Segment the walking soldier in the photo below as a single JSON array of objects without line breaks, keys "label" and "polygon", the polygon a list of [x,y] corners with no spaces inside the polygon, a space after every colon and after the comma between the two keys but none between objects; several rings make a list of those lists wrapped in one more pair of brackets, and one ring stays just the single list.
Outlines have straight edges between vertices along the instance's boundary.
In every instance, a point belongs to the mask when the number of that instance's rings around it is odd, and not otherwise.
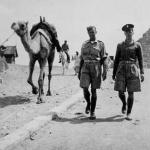
[{"label": "walking soldier", "polygon": [[[126,103],[127,105],[127,114],[126,118],[127,120],[131,120],[131,112],[133,104],[134,98],[134,92],[138,92],[141,91],[141,81],[143,82],[144,80],[143,58],[142,53],[142,49],[140,43],[136,42],[133,40],[133,36],[134,32],[133,31],[134,25],[130,24],[127,24],[122,27],[122,32],[123,30],[126,37],[126,39],[122,43],[118,44],[115,58],[113,71],[113,75],[112,77],[115,82],[114,90],[119,91],[119,97],[121,100],[123,105],[122,106],[122,113],[125,114],[126,112]],[[137,66],[137,59],[139,63],[140,73],[141,74],[139,74]],[[127,88],[128,94],[127,103],[126,100],[125,93]]]},{"label": "walking soldier", "polygon": [[[80,80],[80,87],[83,88],[83,92],[85,100],[86,100],[87,104],[86,108],[85,113],[90,113],[90,119],[94,119],[96,118],[95,113],[95,109],[96,105],[97,97],[96,89],[99,89],[101,84],[101,74],[104,81],[106,78],[107,72],[106,61],[106,55],[104,43],[102,41],[96,40],[96,36],[97,30],[96,32],[96,27],[92,26],[90,26],[86,28],[90,39],[83,43],[81,50],[81,56],[80,67],[78,76]],[[90,97],[89,86],[91,86],[91,99]],[[101,67],[103,64],[103,74]]]}]

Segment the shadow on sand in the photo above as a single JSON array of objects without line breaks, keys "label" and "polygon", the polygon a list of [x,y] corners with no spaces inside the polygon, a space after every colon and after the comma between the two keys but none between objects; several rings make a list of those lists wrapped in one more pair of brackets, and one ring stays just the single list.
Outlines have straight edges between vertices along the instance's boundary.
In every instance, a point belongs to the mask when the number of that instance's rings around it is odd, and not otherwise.
[{"label": "shadow on sand", "polygon": [[60,117],[52,121],[61,122],[69,122],[73,124],[78,124],[90,122],[92,123],[95,122],[95,123],[102,122],[122,122],[124,119],[122,115],[116,115],[111,117],[103,118],[97,118],[94,120],[90,120],[89,117],[88,117],[83,114],[82,114],[78,116],[73,118],[66,118]]},{"label": "shadow on sand", "polygon": [[65,75],[56,73],[51,75],[54,76],[77,76],[74,74],[63,74]]},{"label": "shadow on sand", "polygon": [[16,96],[12,96],[0,97],[0,108],[6,107],[6,106],[10,105],[14,105],[28,103],[30,102],[30,99],[29,98],[17,95]]}]

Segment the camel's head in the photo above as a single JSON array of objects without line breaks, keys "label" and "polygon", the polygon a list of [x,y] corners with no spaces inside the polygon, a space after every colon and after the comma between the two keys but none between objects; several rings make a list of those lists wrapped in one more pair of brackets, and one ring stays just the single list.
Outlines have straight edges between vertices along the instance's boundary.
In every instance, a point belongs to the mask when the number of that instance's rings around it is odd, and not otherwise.
[{"label": "camel's head", "polygon": [[12,22],[11,29],[15,30],[13,31],[16,32],[18,36],[19,35],[21,37],[25,35],[28,31],[28,22],[14,22],[13,24]]}]

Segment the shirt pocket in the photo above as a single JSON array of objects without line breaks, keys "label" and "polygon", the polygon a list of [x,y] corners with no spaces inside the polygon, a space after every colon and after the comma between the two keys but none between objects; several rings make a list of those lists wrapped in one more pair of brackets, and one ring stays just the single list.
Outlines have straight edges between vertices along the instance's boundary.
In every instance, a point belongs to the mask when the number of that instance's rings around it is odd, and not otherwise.
[{"label": "shirt pocket", "polygon": [[90,51],[90,47],[87,45],[83,47],[82,50],[82,55],[86,55],[84,56],[89,55]]},{"label": "shirt pocket", "polygon": [[136,55],[135,49],[131,48],[129,48],[127,52],[127,56],[130,58],[135,59]]},{"label": "shirt pocket", "polygon": [[125,71],[125,65],[121,63],[120,62],[117,69],[116,76],[118,76],[123,75],[124,77]]},{"label": "shirt pocket", "polygon": [[81,70],[81,73],[89,73],[89,64],[88,63],[84,63]]},{"label": "shirt pocket", "polygon": [[93,56],[95,58],[100,57],[100,50],[96,47],[94,47],[92,48],[90,54],[91,52],[91,56]]}]

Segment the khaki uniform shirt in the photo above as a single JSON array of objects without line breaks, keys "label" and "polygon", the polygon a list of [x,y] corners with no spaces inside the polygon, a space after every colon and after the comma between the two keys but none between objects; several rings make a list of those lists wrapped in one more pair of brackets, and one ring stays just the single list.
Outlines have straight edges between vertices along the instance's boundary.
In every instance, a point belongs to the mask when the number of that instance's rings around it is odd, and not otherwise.
[{"label": "khaki uniform shirt", "polygon": [[91,42],[89,39],[88,41],[84,42],[81,49],[81,59],[86,60],[97,60],[99,61],[105,57],[106,57],[106,53],[104,43],[100,41],[96,40],[98,41]]},{"label": "khaki uniform shirt", "polygon": [[100,88],[101,80],[101,64],[100,62],[104,59],[102,58],[106,58],[106,53],[104,43],[100,41],[96,41],[92,42],[89,40],[85,42],[84,42],[81,49],[81,61],[83,61],[84,62],[82,66],[81,71],[80,85],[82,88],[87,87],[91,84],[91,88],[98,89],[96,88]]}]

